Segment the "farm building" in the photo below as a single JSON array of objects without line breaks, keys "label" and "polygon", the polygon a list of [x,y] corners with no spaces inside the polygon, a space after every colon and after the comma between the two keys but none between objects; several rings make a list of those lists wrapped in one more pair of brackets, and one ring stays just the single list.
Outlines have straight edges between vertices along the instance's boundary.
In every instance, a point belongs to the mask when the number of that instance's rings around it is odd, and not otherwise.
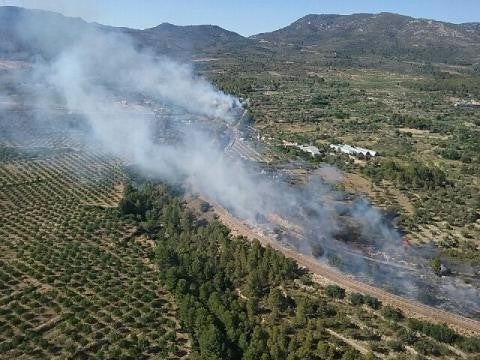
[{"label": "farm building", "polygon": [[455,107],[465,108],[480,109],[480,102],[472,100],[470,101],[463,100],[454,104]]},{"label": "farm building", "polygon": [[297,147],[303,151],[309,153],[313,156],[320,155],[320,151],[316,146],[308,145],[298,145]]},{"label": "farm building", "polygon": [[343,144],[331,144],[330,147],[331,148],[338,152],[341,152],[350,155],[356,156],[361,155],[365,156],[369,155],[370,156],[376,156],[377,152],[376,151],[354,146]]},{"label": "farm building", "polygon": [[295,142],[289,142],[285,140],[283,140],[283,146],[288,147],[295,147],[305,152],[309,153],[313,156],[320,155],[320,151],[316,146],[310,145],[299,145]]}]

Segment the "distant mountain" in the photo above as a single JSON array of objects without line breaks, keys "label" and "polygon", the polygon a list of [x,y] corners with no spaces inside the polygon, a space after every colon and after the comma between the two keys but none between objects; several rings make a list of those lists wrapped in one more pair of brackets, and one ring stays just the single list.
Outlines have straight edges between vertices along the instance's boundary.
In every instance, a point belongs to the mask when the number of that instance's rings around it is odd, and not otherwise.
[{"label": "distant mountain", "polygon": [[377,14],[327,15],[308,15],[281,29],[272,32],[255,35],[250,38],[262,43],[266,46],[276,47],[289,46],[334,52],[341,56],[372,55],[432,61],[438,61],[471,62],[480,60],[480,23],[455,24],[425,19],[420,19],[389,13]]},{"label": "distant mountain", "polygon": [[253,44],[252,41],[234,32],[229,31],[215,25],[201,25],[179,26],[167,23],[163,23],[158,26],[140,31],[136,30],[131,30],[127,31],[136,39],[141,46],[169,53],[179,53],[199,54],[220,51],[232,50]]},{"label": "distant mountain", "polygon": [[142,30],[108,26],[86,22],[82,19],[67,17],[57,13],[39,10],[33,10],[9,6],[0,7],[0,57],[12,57],[24,59],[34,56],[51,57],[73,42],[75,38],[96,29],[101,29],[108,32],[130,35],[139,48],[148,48],[156,52],[176,56],[190,56],[215,52],[236,51],[250,45],[255,46],[255,42],[238,34],[214,25],[180,26],[164,23],[152,28]]},{"label": "distant mountain", "polygon": [[95,29],[129,35],[139,48],[147,48],[161,54],[185,58],[208,56],[220,56],[231,53],[237,56],[249,58],[260,54],[259,62],[295,56],[298,60],[324,54],[337,59],[375,58],[401,60],[462,63],[480,63],[480,23],[455,24],[423,19],[419,19],[390,13],[341,15],[308,15],[281,29],[272,32],[259,34],[248,38],[214,25],[178,26],[166,23],[144,30],[106,26],[87,22],[78,18],[71,18],[52,12],[5,6],[0,8],[0,57],[24,59],[39,56],[46,58],[53,57],[74,41],[76,37]]}]

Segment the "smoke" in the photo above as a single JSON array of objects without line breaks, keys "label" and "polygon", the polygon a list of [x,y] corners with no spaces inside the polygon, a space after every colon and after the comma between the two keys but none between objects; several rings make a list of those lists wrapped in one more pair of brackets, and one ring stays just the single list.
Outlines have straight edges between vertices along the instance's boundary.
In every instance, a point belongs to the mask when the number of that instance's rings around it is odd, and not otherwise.
[{"label": "smoke", "polygon": [[[344,259],[343,268],[355,274],[367,275],[384,285],[401,286],[410,295],[422,286],[413,282],[409,271],[395,271],[389,281],[381,270],[382,263],[371,263],[351,251],[361,238],[379,251],[384,251],[401,258],[407,256],[401,245],[401,237],[393,227],[386,223],[382,214],[363,200],[349,205],[342,193],[333,191],[331,186],[314,176],[303,186],[291,186],[288,182],[260,175],[256,169],[241,161],[225,156],[224,145],[239,137],[236,125],[243,110],[240,100],[218,90],[204,79],[195,75],[192,67],[137,49],[131,38],[120,33],[76,26],[73,34],[71,28],[55,27],[55,31],[66,32],[70,41],[57,52],[52,49],[59,34],[42,33],[42,44],[48,44],[48,60],[38,59],[29,73],[30,87],[28,91],[37,108],[62,107],[64,112],[85,118],[90,130],[87,147],[100,146],[102,150],[135,164],[144,170],[170,182],[180,181],[217,202],[239,217],[267,231],[282,229],[283,235],[278,239],[310,255],[317,244],[325,248],[324,258],[337,254]],[[16,27],[24,39],[36,39],[35,33],[38,22]],[[341,176],[332,168],[323,168],[335,182]],[[42,113],[35,120],[43,125]],[[470,297],[478,295],[477,290]]]},{"label": "smoke", "polygon": [[98,107],[98,100],[93,105],[90,101],[92,96],[100,96],[101,101],[107,99],[114,89],[127,89],[133,93],[140,93],[155,99],[160,99],[182,107],[192,113],[227,119],[231,119],[230,109],[234,106],[239,106],[238,100],[233,97],[216,90],[205,80],[194,77],[192,70],[189,66],[176,63],[165,58],[157,59],[151,54],[137,52],[126,36],[112,34],[108,35],[98,32],[82,37],[76,45],[54,62],[50,69],[52,75],[50,79],[52,84],[61,89],[65,96],[68,106],[73,109],[83,109],[87,105],[92,105]]},{"label": "smoke", "polygon": [[[187,180],[192,187],[216,199],[229,208],[236,210],[237,214],[250,218],[260,209],[253,204],[262,204],[252,189],[259,188],[242,164],[228,161],[210,133],[197,124],[203,120],[209,119],[232,123],[242,109],[239,100],[216,89],[204,79],[195,76],[191,67],[162,57],[158,58],[149,53],[136,51],[129,37],[116,34],[107,34],[98,31],[83,34],[76,43],[57,57],[53,62],[37,64],[34,78],[47,84],[50,96],[60,99],[68,111],[83,115],[91,127],[95,140],[111,153],[135,163],[144,169],[170,181]],[[154,137],[156,124],[154,114],[156,108],[178,108],[191,124],[173,123],[174,128],[181,128],[181,141],[171,144],[159,144]],[[131,96],[143,98],[143,104],[128,104]],[[45,92],[36,101],[46,102]],[[172,115],[172,122],[180,122],[179,117]]]},{"label": "smoke", "polygon": [[[31,76],[36,84],[44,84],[41,92],[35,91],[36,108],[44,108],[57,103],[64,107],[67,112],[81,115],[86,119],[91,129],[90,143],[101,146],[105,150],[169,181],[187,183],[193,190],[204,194],[242,218],[257,226],[259,218],[266,218],[271,214],[277,214],[282,218],[292,220],[304,229],[303,240],[299,242],[299,249],[309,253],[310,243],[318,243],[333,238],[339,231],[337,200],[341,195],[333,192],[330,187],[314,176],[304,187],[294,188],[284,181],[275,181],[258,173],[244,163],[225,156],[218,132],[229,141],[237,136],[235,124],[243,111],[239,100],[218,90],[204,79],[195,75],[191,67],[145,51],[138,51],[130,38],[121,34],[90,29],[73,36],[77,39],[50,61],[38,61]],[[388,239],[394,238],[394,230],[381,224],[379,212],[365,205],[366,212],[361,210],[352,211],[351,216],[356,217],[366,234],[379,231]],[[170,132],[166,137],[176,137],[176,141],[158,142],[158,124],[166,118],[172,123]],[[339,176],[333,168],[324,167],[324,172],[330,173],[334,179]],[[165,115],[160,119],[155,115],[173,108],[173,113]],[[31,30],[32,24],[21,28]]]}]

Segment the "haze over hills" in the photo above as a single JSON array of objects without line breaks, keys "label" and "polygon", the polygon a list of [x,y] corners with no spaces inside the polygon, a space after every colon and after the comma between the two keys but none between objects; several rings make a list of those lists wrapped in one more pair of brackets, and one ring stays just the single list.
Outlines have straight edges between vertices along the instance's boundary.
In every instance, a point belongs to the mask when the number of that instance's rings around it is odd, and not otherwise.
[{"label": "haze over hills", "polygon": [[0,52],[3,58],[8,57],[20,59],[27,59],[40,56],[45,58],[49,58],[58,54],[66,47],[71,44],[76,36],[99,27],[108,30],[113,28],[97,24],[89,23],[79,18],[66,17],[60,14],[52,12],[40,10],[33,10],[10,6],[0,7]]},{"label": "haze over hills", "polygon": [[178,26],[166,23],[144,30],[106,26],[86,22],[78,18],[71,18],[51,12],[13,7],[0,7],[0,50],[4,56],[24,58],[37,53],[35,49],[26,49],[22,33],[18,27],[19,21],[24,18],[30,23],[48,24],[42,33],[36,35],[36,41],[55,44],[50,53],[42,55],[49,57],[71,42],[70,37],[98,26],[108,31],[130,34],[140,48],[149,48],[158,53],[184,57],[218,55],[230,52],[249,54],[253,52],[267,54],[274,52],[278,55],[294,55],[303,49],[311,53],[326,54],[334,53],[337,58],[346,58],[358,56],[377,56],[389,59],[459,63],[468,65],[480,61],[480,23],[453,24],[444,22],[415,18],[391,13],[340,15],[308,15],[281,29],[267,33],[258,34],[248,38],[214,25],[202,25]]}]

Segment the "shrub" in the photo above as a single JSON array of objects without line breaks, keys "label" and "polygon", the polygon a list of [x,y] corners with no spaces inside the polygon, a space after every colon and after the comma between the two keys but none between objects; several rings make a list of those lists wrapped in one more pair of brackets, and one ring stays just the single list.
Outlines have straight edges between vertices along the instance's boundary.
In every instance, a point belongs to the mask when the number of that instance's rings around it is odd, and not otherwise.
[{"label": "shrub", "polygon": [[392,350],[397,352],[401,352],[405,350],[405,347],[402,341],[398,340],[391,340],[387,342],[387,344]]},{"label": "shrub", "polygon": [[365,301],[363,294],[357,293],[352,293],[350,296],[350,300],[351,304],[356,305],[356,306],[363,305]]},{"label": "shrub", "polygon": [[431,341],[427,339],[423,339],[418,341],[414,344],[414,349],[418,352],[423,355],[430,355],[439,356],[442,354],[442,350],[438,345]]},{"label": "shrub", "polygon": [[382,304],[380,300],[375,297],[373,297],[369,295],[365,295],[364,298],[365,304],[366,304],[373,309],[377,310],[381,308]]},{"label": "shrub", "polygon": [[313,96],[311,102],[312,105],[320,107],[324,107],[329,105],[329,101],[328,98],[321,94],[317,94]]},{"label": "shrub", "polygon": [[421,332],[427,335],[440,342],[448,343],[452,343],[460,337],[455,331],[451,329],[446,325],[434,324],[427,322],[414,319],[409,319],[408,326],[413,330]]},{"label": "shrub", "polygon": [[441,271],[441,263],[439,259],[437,258],[435,258],[430,261],[430,266],[432,270],[437,276],[440,275]]},{"label": "shrub", "polygon": [[472,353],[480,353],[480,338],[476,337],[469,337],[471,338],[466,338],[462,340],[459,344],[462,350]]},{"label": "shrub", "polygon": [[390,306],[386,306],[383,311],[383,316],[387,319],[396,322],[401,321],[404,317],[404,316],[401,310],[397,308],[394,308]]},{"label": "shrub", "polygon": [[333,298],[342,299],[345,297],[345,289],[342,288],[337,285],[328,285],[325,290],[325,291],[327,295],[328,296]]},{"label": "shrub", "polygon": [[202,201],[200,205],[200,210],[204,213],[208,211],[211,207],[211,206],[208,202],[204,201]]}]

